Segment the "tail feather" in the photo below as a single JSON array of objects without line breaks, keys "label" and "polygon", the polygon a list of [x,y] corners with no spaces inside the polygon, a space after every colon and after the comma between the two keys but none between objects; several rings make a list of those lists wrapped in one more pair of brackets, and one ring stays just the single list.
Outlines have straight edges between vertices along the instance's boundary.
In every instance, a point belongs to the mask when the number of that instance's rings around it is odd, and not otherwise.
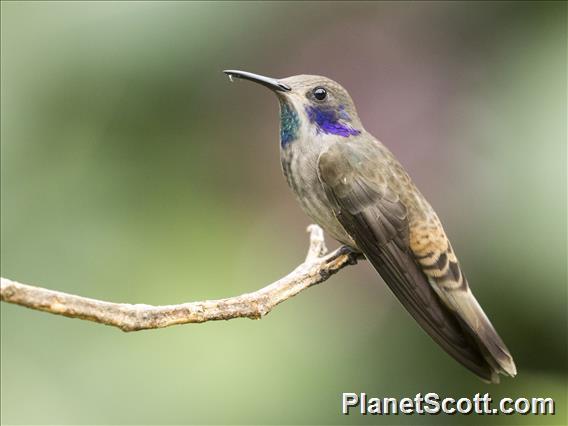
[{"label": "tail feather", "polygon": [[439,296],[457,315],[465,330],[473,337],[485,359],[495,373],[504,374],[513,378],[517,373],[516,365],[508,349],[467,285],[462,288],[448,291],[439,291],[438,287],[435,283],[431,283]]}]

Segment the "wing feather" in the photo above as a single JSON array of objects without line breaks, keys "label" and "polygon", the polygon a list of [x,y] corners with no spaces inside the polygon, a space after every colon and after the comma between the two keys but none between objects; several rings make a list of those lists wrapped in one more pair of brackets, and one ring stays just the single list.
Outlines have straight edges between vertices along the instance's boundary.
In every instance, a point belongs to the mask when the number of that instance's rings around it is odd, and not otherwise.
[{"label": "wing feather", "polygon": [[[400,188],[393,187],[392,180],[379,172],[388,168],[383,161],[396,161],[384,152],[378,143],[363,144],[342,142],[330,146],[318,159],[318,175],[338,220],[402,304],[427,333],[452,356],[466,367],[487,381],[498,382],[497,372],[512,373],[511,369],[503,368],[495,356],[487,356],[496,352],[497,348],[510,357],[505,346],[492,327],[469,290],[449,244],[446,250],[433,251],[436,242],[418,247],[417,235],[411,232],[411,211],[399,196]],[[460,287],[464,282],[467,292],[449,293],[444,285],[444,281]],[[475,321],[481,318],[483,324],[488,323],[495,336],[490,333],[484,335],[479,331],[487,328],[476,326]],[[413,251],[412,244],[421,249]],[[490,343],[485,345],[484,340],[489,338]]]}]

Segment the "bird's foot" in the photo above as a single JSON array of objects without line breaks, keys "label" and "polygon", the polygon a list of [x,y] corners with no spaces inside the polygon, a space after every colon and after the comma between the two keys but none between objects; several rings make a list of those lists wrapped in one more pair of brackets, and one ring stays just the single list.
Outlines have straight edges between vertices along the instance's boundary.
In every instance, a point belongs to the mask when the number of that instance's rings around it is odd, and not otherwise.
[{"label": "bird's foot", "polygon": [[348,256],[348,263],[352,265],[353,265],[357,264],[359,260],[366,260],[365,255],[361,252],[355,249],[348,246],[342,246],[341,249],[343,253],[344,254]]}]

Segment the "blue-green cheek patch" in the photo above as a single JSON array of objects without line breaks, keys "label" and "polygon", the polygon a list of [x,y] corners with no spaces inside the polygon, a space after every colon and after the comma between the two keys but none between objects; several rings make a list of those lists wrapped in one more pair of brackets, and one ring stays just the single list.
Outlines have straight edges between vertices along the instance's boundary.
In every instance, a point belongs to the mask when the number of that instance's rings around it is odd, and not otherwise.
[{"label": "blue-green cheek patch", "polygon": [[300,123],[298,115],[294,108],[285,101],[280,101],[280,141],[283,148],[287,146],[291,142],[297,139]]}]

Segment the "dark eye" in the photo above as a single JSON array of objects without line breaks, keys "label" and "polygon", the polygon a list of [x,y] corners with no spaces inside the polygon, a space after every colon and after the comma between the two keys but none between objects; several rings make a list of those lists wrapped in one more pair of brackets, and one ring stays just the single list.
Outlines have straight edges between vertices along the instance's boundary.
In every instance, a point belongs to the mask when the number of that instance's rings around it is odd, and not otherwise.
[{"label": "dark eye", "polygon": [[326,98],[327,94],[327,92],[325,88],[321,87],[315,87],[317,88],[313,89],[313,94],[316,99],[320,101],[324,100]]}]

